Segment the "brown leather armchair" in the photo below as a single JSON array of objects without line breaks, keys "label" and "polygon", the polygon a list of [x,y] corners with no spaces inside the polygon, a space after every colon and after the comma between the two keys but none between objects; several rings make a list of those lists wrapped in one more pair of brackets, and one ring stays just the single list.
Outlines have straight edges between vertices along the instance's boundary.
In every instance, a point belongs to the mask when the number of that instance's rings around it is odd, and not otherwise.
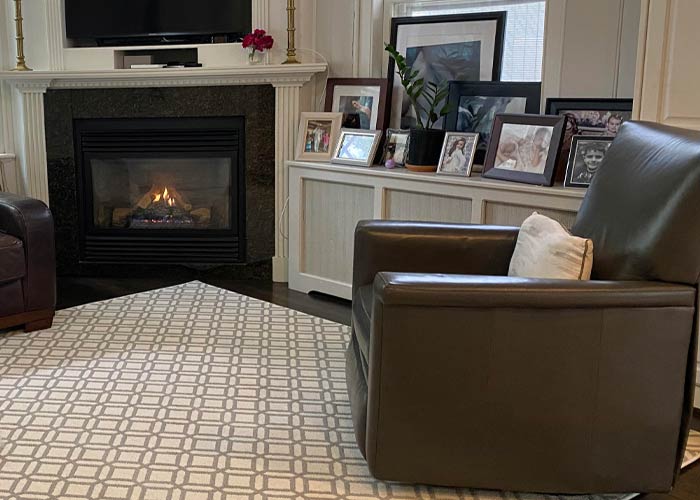
[{"label": "brown leather armchair", "polygon": [[594,240],[594,278],[589,282],[506,278],[519,229],[463,225],[374,221],[359,223],[355,238],[352,339],[347,352],[347,379],[357,442],[375,478],[414,483],[550,493],[666,492],[672,488],[679,471],[691,419],[696,364],[700,262],[700,133],[643,123],[625,123],[586,195],[572,233]]},{"label": "brown leather armchair", "polygon": [[52,325],[56,302],[56,291],[53,220],[49,209],[40,201],[7,193],[0,193],[0,329],[23,325],[26,332],[48,328]]}]

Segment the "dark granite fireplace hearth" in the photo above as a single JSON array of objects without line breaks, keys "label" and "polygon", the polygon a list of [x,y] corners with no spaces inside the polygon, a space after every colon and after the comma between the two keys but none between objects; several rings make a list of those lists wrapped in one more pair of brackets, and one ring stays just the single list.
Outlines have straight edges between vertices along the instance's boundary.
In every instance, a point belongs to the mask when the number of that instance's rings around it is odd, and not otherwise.
[{"label": "dark granite fireplace hearth", "polygon": [[[145,277],[176,273],[188,277],[197,277],[193,273],[232,278],[269,278],[274,247],[274,125],[275,95],[272,86],[236,86],[232,87],[198,87],[67,90],[49,90],[45,97],[45,113],[50,201],[56,224],[56,242],[58,273],[64,276],[100,276]],[[156,122],[163,121],[178,122],[177,118],[202,119],[205,124],[207,118],[238,120],[245,127],[243,184],[239,192],[244,199],[240,204],[240,211],[224,209],[220,198],[208,203],[188,203],[186,213],[177,207],[171,189],[164,201],[163,186],[149,186],[147,190],[155,190],[146,209],[135,206],[128,216],[131,229],[150,229],[155,224],[167,233],[173,226],[209,229],[212,236],[224,227],[236,226],[227,218],[242,214],[238,230],[242,247],[225,258],[196,258],[172,256],[160,263],[149,260],[129,262],[111,262],[103,256],[86,253],[84,220],[81,226],[80,211],[85,209],[84,177],[81,171],[76,140],[81,124],[113,120],[117,122]],[[116,233],[128,234],[124,227],[125,208],[118,208],[115,215],[114,203],[103,203],[97,208],[91,205],[99,231],[107,229],[99,225],[118,226]],[[225,167],[212,172],[204,183],[215,198],[226,191],[215,187],[230,180]],[[158,170],[158,162],[145,167],[132,162],[130,184],[132,191],[140,178],[142,183],[160,179],[157,172],[145,181],[143,171]],[[180,185],[189,177],[181,167],[175,166],[177,181]],[[111,172],[103,184],[124,180],[125,175]],[[182,202],[183,195],[176,186],[177,203]],[[169,233],[188,234],[185,229]],[[122,199],[117,205],[130,205]],[[159,212],[169,212],[164,219]],[[200,236],[196,231],[188,232]]]}]

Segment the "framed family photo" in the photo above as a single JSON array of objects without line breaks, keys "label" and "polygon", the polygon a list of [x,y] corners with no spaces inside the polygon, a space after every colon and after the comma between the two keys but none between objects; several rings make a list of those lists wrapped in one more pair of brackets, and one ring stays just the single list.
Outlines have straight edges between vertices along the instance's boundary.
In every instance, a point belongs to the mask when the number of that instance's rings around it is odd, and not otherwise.
[{"label": "framed family photo", "polygon": [[332,163],[359,166],[371,166],[376,154],[377,150],[382,134],[381,130],[368,131],[352,129],[342,129],[340,135],[335,151],[331,160]]},{"label": "framed family photo", "polygon": [[484,167],[483,177],[547,186],[552,186],[554,172],[563,134],[565,117],[540,115],[514,114],[502,114],[496,116]]},{"label": "framed family photo", "polygon": [[387,129],[382,160],[381,159],[382,165],[386,165],[389,160],[393,161],[395,166],[404,166],[407,159],[410,140],[410,130],[394,129]]},{"label": "framed family photo", "polygon": [[581,98],[577,99],[559,98],[547,98],[545,113],[549,115],[565,116],[571,118],[576,128],[573,134],[578,135],[609,136],[616,137],[621,124],[632,118],[633,99],[595,99]]},{"label": "framed family photo", "polygon": [[541,82],[456,82],[450,82],[448,101],[452,110],[447,116],[445,122],[445,130],[460,132],[479,133],[479,139],[476,152],[475,162],[480,164],[484,162],[496,115],[501,114],[539,114],[540,102]]},{"label": "framed family photo", "polygon": [[615,137],[604,136],[596,137],[578,135],[573,137],[570,153],[568,161],[568,166],[565,181],[565,186],[570,187],[588,187],[603,161]]},{"label": "framed family photo", "polygon": [[[392,19],[390,44],[405,57],[408,65],[419,72],[420,77],[426,82],[437,82],[459,80],[471,81],[492,80],[496,81],[500,79],[506,22],[506,12],[493,12],[432,16],[402,17]],[[391,107],[391,126],[398,128],[410,128],[416,125],[418,120],[399,79],[395,75],[395,62],[389,58],[388,68],[389,88]],[[442,119],[435,125],[442,128]]]},{"label": "framed family photo", "polygon": [[573,137],[577,135],[600,136],[616,137],[622,123],[632,118],[633,99],[589,98],[548,98],[546,102],[545,113],[549,115],[565,116],[566,120],[565,132],[557,168],[556,177],[557,182],[565,181],[568,163]]},{"label": "framed family photo", "polygon": [[341,128],[342,117],[342,113],[325,113],[303,112],[301,115],[300,126],[297,139],[296,160],[307,161],[330,161],[335,144]]},{"label": "framed family photo", "polygon": [[442,153],[438,165],[437,173],[441,174],[465,176],[470,177],[476,149],[479,137],[479,133],[470,133],[446,132]]},{"label": "framed family photo", "polygon": [[388,125],[387,91],[389,83],[387,79],[337,78],[332,78],[327,81],[325,111],[330,112],[343,112],[342,127],[347,128],[369,130],[386,129]]}]

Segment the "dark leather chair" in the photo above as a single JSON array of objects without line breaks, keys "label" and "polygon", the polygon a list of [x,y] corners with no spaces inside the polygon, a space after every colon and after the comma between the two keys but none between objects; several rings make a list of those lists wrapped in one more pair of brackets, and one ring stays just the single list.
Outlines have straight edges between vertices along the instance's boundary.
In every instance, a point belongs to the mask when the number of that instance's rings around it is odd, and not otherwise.
[{"label": "dark leather chair", "polygon": [[594,240],[594,274],[592,282],[506,278],[518,228],[376,221],[360,222],[355,235],[352,339],[347,352],[347,380],[357,441],[373,475],[379,479],[413,483],[550,493],[667,492],[672,488],[681,464],[693,406],[698,324],[698,282],[700,274],[700,133],[640,122],[624,124],[588,191],[572,232]]},{"label": "dark leather chair", "polygon": [[0,329],[23,325],[27,332],[51,327],[56,305],[56,288],[53,220],[49,209],[41,201],[6,193],[0,193]]}]

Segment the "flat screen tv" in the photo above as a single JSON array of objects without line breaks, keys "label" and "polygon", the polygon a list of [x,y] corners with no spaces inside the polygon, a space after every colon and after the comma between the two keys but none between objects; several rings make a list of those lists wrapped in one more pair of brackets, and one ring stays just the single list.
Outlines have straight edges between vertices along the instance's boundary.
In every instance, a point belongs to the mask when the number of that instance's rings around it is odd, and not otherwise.
[{"label": "flat screen tv", "polygon": [[137,40],[149,43],[161,43],[185,41],[217,36],[223,36],[237,38],[251,30],[251,0],[65,0],[66,37],[72,40],[94,41],[100,44],[108,44],[112,41],[122,41]]}]

